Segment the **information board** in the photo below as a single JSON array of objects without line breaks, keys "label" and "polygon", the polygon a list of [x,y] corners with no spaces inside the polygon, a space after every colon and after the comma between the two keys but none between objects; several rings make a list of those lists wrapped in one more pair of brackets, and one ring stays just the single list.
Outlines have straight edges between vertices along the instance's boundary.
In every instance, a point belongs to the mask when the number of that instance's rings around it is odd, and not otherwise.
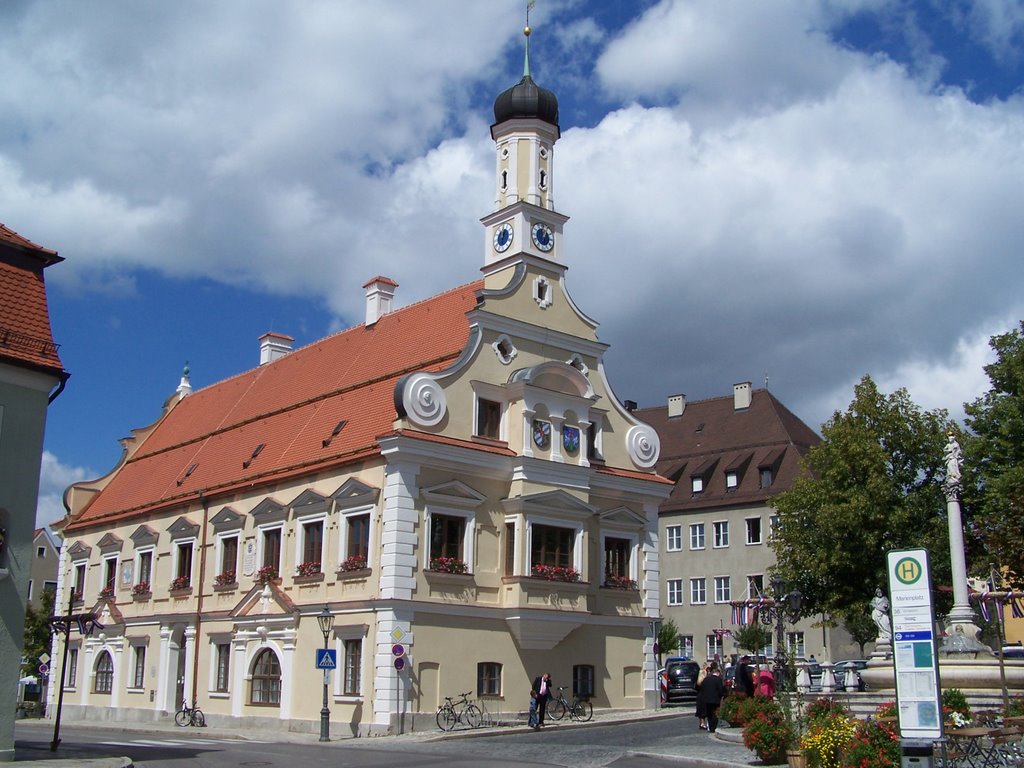
[{"label": "information board", "polygon": [[937,739],[942,737],[942,722],[933,606],[931,592],[931,577],[927,549],[893,550],[887,553],[887,566],[892,618],[892,642],[901,739]]}]

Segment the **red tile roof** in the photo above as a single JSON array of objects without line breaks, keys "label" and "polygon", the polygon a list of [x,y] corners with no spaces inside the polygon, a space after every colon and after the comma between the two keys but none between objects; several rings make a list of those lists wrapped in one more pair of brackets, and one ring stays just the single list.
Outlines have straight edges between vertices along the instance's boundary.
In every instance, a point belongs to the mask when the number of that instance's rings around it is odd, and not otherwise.
[{"label": "red tile roof", "polygon": [[[484,283],[477,281],[384,315],[373,326],[357,326],[298,349],[271,363],[197,391],[183,399],[161,419],[105,487],[69,526],[69,531],[104,520],[123,519],[195,498],[200,491],[208,495],[238,487],[268,483],[341,465],[378,454],[377,437],[392,432],[396,415],[392,396],[397,380],[411,371],[438,371],[450,365],[463,350],[470,330],[466,315],[476,304],[476,295]],[[342,419],[347,423],[324,447],[323,443]]]},{"label": "red tile roof", "polygon": [[[657,467],[658,473],[676,481],[676,486],[671,495],[661,506],[662,511],[686,511],[715,507],[762,504],[791,485],[801,471],[801,462],[808,449],[820,441],[819,436],[765,389],[753,390],[750,408],[735,410],[733,395],[687,403],[681,416],[669,418],[667,407],[639,409],[634,414],[657,430],[661,443],[661,451]],[[760,488],[760,469],[764,465],[773,469],[773,482],[769,488]],[[739,484],[734,490],[726,491],[725,474],[727,469],[739,471]],[[694,475],[704,476],[704,490],[693,495],[691,479]]]},{"label": "red tile roof", "polygon": [[43,271],[46,266],[61,260],[54,251],[40,247],[0,223],[0,362],[57,373],[64,372],[58,353],[58,345],[53,343]]}]

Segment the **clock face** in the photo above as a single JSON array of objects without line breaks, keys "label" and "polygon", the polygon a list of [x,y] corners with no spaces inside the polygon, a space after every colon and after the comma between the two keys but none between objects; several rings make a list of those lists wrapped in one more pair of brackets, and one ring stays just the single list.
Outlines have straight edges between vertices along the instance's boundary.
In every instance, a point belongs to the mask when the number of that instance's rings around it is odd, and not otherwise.
[{"label": "clock face", "polygon": [[553,248],[554,242],[554,235],[549,226],[543,223],[536,223],[532,229],[532,238],[534,243],[538,249],[544,252],[548,252]]},{"label": "clock face", "polygon": [[514,234],[513,225],[509,222],[505,222],[496,228],[493,239],[493,245],[495,250],[500,253],[506,251],[512,243]]},{"label": "clock face", "polygon": [[539,420],[533,420],[532,430],[534,443],[540,448],[546,448],[550,445],[551,431],[551,423]]}]

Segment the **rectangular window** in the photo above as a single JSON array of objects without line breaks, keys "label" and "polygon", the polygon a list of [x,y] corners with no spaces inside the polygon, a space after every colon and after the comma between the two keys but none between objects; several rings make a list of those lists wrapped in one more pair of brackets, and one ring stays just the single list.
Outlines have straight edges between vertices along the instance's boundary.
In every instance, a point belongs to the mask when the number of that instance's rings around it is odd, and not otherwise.
[{"label": "rectangular window", "polygon": [[72,688],[76,687],[77,681],[78,651],[77,647],[69,649],[68,664],[68,668],[66,678],[66,682],[67,686]]},{"label": "rectangular window", "polygon": [[545,525],[532,525],[531,572],[534,566],[539,565],[559,567],[573,567],[574,563],[573,559],[575,536],[575,531],[571,529]]},{"label": "rectangular window", "polygon": [[680,551],[682,548],[681,529],[681,525],[671,525],[666,527],[666,551]]},{"label": "rectangular window", "polygon": [[763,575],[759,574],[757,575],[751,575],[747,576],[748,594],[750,599],[754,599],[763,596],[764,590]]},{"label": "rectangular window", "polygon": [[746,519],[746,541],[747,545],[762,544],[762,526],[760,517]]},{"label": "rectangular window", "polygon": [[49,592],[56,593],[57,587],[57,582],[53,581],[44,581],[44,585],[43,588],[44,592]]},{"label": "rectangular window", "polygon": [[773,470],[769,467],[762,467],[760,470],[760,487],[763,489],[771,487],[773,480]]},{"label": "rectangular window", "polygon": [[712,660],[716,658],[721,659],[723,654],[723,642],[722,638],[715,634],[710,634],[706,636],[707,658]]},{"label": "rectangular window", "polygon": [[769,535],[770,539],[774,539],[776,535],[778,529],[779,521],[779,516],[776,514],[769,516]]},{"label": "rectangular window", "polygon": [[805,656],[805,650],[804,633],[801,631],[787,632],[787,651],[796,657],[801,658]]},{"label": "rectangular window", "polygon": [[715,598],[715,603],[725,603],[731,601],[731,580],[730,576],[714,576]]},{"label": "rectangular window", "polygon": [[604,546],[605,566],[605,574],[606,582],[609,578],[618,579],[630,579],[630,561],[631,542],[626,539],[606,537]]},{"label": "rectangular window", "polygon": [[689,526],[690,544],[690,549],[693,550],[705,549],[705,527],[704,523],[694,523]]},{"label": "rectangular window", "polygon": [[439,558],[452,558],[463,561],[463,546],[466,518],[459,516],[436,514],[431,516],[430,561]]},{"label": "rectangular window", "polygon": [[704,577],[690,578],[690,601],[691,605],[706,604],[706,580]]},{"label": "rectangular window", "polygon": [[501,696],[501,676],[502,664],[494,662],[482,662],[478,663],[477,684],[477,696],[483,696],[488,695]]},{"label": "rectangular window", "polygon": [[152,580],[152,565],[153,551],[139,552],[138,559],[138,564],[136,584],[144,583],[149,584]]},{"label": "rectangular window", "polygon": [[268,567],[273,569],[276,573],[280,574],[280,552],[281,548],[282,532],[281,528],[265,529],[263,535],[262,567]]},{"label": "rectangular window", "polygon": [[302,525],[303,546],[301,562],[315,572],[321,570],[323,535],[323,520],[307,522]]},{"label": "rectangular window", "polygon": [[724,548],[729,546],[729,521],[718,521],[713,523],[714,543],[714,548]]},{"label": "rectangular window", "polygon": [[76,563],[75,566],[74,591],[76,600],[80,600],[83,599],[86,575],[86,563]]},{"label": "rectangular window", "polygon": [[115,593],[117,570],[117,557],[104,559],[104,575],[103,590],[111,595]]},{"label": "rectangular window", "polygon": [[683,579],[670,579],[666,581],[667,587],[667,604],[670,606],[676,606],[683,605]]},{"label": "rectangular window", "polygon": [[678,641],[680,650],[682,655],[688,658],[692,658],[694,652],[693,639],[693,635],[680,635]]},{"label": "rectangular window", "polygon": [[500,429],[501,407],[499,403],[481,398],[478,400],[477,423],[477,435],[488,438],[496,439],[500,439]]},{"label": "rectangular window", "polygon": [[738,473],[735,471],[727,471],[725,475],[725,484],[727,492],[732,492],[736,490],[738,486]]},{"label": "rectangular window", "polygon": [[216,672],[215,691],[225,693],[229,691],[230,651],[230,643],[221,643],[216,645]]},{"label": "rectangular window", "polygon": [[507,522],[505,526],[505,552],[504,575],[509,576],[513,575],[515,571],[515,534],[516,528],[514,522]]},{"label": "rectangular window", "polygon": [[582,698],[588,698],[593,696],[595,692],[595,678],[594,665],[574,665],[573,670],[573,695]]},{"label": "rectangular window", "polygon": [[36,556],[41,559],[46,557],[46,553],[45,546],[38,546],[36,552]]},{"label": "rectangular window", "polygon": [[361,557],[368,560],[369,548],[370,514],[347,515],[346,520],[347,528],[346,557]]},{"label": "rectangular window", "polygon": [[177,560],[176,575],[177,579],[185,580],[186,584],[190,584],[192,569],[193,542],[186,542],[177,544]]},{"label": "rectangular window", "polygon": [[146,646],[134,646],[134,653],[133,688],[138,689],[144,689]]},{"label": "rectangular window", "polygon": [[695,495],[702,493],[704,489],[704,478],[701,476],[695,476],[691,478],[692,488],[692,493]]},{"label": "rectangular window", "polygon": [[358,639],[344,640],[344,694],[352,696],[360,695],[361,687],[361,655],[362,641]]},{"label": "rectangular window", "polygon": [[230,575],[225,583],[230,583],[236,580],[239,545],[239,538],[237,534],[233,536],[225,537],[220,540],[221,546],[219,568],[219,575]]}]

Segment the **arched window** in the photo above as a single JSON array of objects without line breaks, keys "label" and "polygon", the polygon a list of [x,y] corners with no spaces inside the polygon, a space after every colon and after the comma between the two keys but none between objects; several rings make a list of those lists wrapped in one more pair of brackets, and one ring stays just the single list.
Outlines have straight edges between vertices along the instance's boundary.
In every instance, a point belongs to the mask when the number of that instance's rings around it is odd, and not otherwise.
[{"label": "arched window", "polygon": [[96,664],[96,671],[94,692],[108,694],[112,692],[113,682],[113,665],[111,656],[109,652],[104,650],[99,655]]},{"label": "arched window", "polygon": [[270,648],[262,650],[256,657],[252,669],[250,703],[257,705],[279,706],[281,689],[281,668],[276,655]]}]

